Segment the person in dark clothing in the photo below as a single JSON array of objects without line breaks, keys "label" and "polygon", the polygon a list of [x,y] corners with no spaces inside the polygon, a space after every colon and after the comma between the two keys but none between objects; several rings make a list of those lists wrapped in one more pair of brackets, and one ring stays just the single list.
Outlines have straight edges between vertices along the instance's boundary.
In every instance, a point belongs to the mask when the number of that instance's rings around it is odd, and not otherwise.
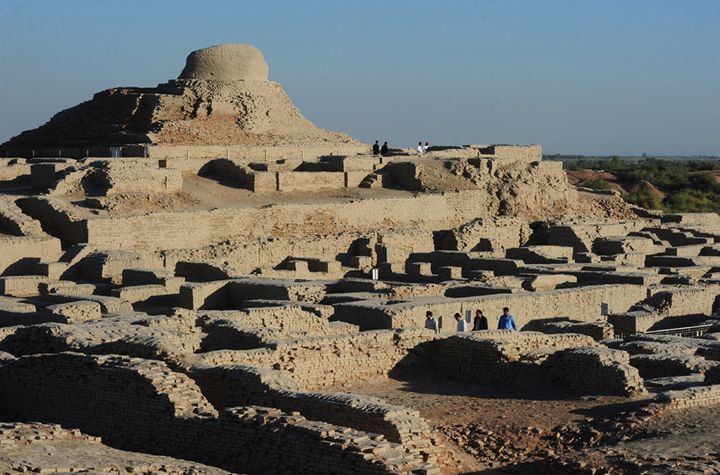
[{"label": "person in dark clothing", "polygon": [[382,146],[380,150],[380,154],[383,156],[387,156],[389,153],[389,149],[387,141],[385,141]]},{"label": "person in dark clothing", "polygon": [[475,315],[473,325],[473,331],[488,330],[488,322],[487,318],[483,314],[482,310],[478,309]]},{"label": "person in dark clothing", "polygon": [[372,148],[372,153],[373,155],[377,155],[380,154],[380,146],[378,141],[376,140]]}]

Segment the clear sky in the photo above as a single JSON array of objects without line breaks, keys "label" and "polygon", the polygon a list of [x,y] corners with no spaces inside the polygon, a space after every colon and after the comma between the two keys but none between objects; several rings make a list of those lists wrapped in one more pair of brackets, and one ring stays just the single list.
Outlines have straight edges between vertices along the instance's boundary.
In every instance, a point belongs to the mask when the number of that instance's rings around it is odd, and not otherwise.
[{"label": "clear sky", "polygon": [[410,145],[422,139],[435,144],[490,143],[541,143],[546,153],[617,154],[720,154],[720,0],[568,0],[308,1],[0,0],[0,142],[43,123],[58,111],[91,98],[94,92],[116,86],[151,86],[178,76],[188,52],[217,43],[250,43],[262,49],[269,64],[271,80],[280,82],[300,110],[318,126],[346,132],[364,141],[387,140],[393,145]]}]

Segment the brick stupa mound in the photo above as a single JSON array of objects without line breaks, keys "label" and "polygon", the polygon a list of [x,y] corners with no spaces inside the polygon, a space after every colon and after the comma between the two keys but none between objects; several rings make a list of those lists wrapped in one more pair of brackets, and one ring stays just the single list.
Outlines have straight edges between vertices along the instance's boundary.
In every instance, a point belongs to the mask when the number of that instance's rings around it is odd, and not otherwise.
[{"label": "brick stupa mound", "polygon": [[186,59],[186,65],[178,79],[190,79],[233,81],[242,80],[267,81],[269,68],[261,51],[251,45],[241,44],[225,44],[213,46],[192,52]]},{"label": "brick stupa mound", "polygon": [[247,146],[357,146],[361,144],[345,134],[318,128],[303,116],[290,100],[280,84],[268,80],[268,66],[261,52],[251,45],[223,44],[191,52],[179,78],[152,88],[126,87],[109,89],[95,94],[91,100],[60,112],[41,127],[21,133],[4,144],[0,148],[18,153],[30,150],[77,149],[132,145]]}]

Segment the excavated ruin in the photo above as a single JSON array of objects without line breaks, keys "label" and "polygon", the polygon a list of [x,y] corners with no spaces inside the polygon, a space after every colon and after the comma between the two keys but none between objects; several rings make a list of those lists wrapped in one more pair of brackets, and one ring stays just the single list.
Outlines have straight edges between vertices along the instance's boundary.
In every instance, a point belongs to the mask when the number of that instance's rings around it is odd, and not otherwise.
[{"label": "excavated ruin", "polygon": [[[717,425],[711,411],[720,403],[720,218],[714,214],[662,214],[627,205],[616,192],[594,192],[571,187],[560,163],[544,160],[539,145],[475,144],[431,148],[424,154],[399,148],[382,157],[348,136],[315,128],[291,103],[278,84],[267,81],[268,67],[261,52],[250,45],[222,45],[191,52],[179,78],[152,89],[113,88],[2,145],[10,154],[0,162],[0,469],[4,473],[471,473],[500,468],[522,473],[706,473],[717,469]],[[509,307],[519,331],[496,329],[504,306]],[[483,310],[490,329],[473,329],[475,311]]]}]

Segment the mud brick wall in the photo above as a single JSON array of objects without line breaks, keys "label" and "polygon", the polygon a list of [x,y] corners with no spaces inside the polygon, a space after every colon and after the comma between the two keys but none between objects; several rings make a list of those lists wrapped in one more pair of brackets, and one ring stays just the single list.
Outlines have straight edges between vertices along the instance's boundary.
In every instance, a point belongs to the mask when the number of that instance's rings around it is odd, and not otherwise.
[{"label": "mud brick wall", "polygon": [[237,279],[229,282],[227,292],[229,304],[238,308],[245,300],[285,300],[318,303],[322,300],[326,293],[328,283],[320,281],[299,281],[276,279]]},{"label": "mud brick wall", "polygon": [[345,393],[317,393],[301,391],[297,383],[286,373],[282,371],[238,365],[227,365],[211,367],[195,367],[190,369],[190,374],[210,402],[218,408],[253,405],[274,407],[287,411],[297,411],[306,418],[383,435],[391,442],[400,443],[410,452],[429,452],[428,427],[417,411],[388,404],[376,398]]},{"label": "mud brick wall", "polygon": [[719,363],[715,361],[709,361],[702,357],[691,355],[676,355],[668,353],[660,353],[656,354],[639,354],[630,356],[630,364],[638,369],[640,374],[644,379],[687,375],[699,373],[701,374],[718,365]]},{"label": "mud brick wall", "polygon": [[352,155],[369,152],[367,145],[356,145],[334,144],[326,146],[309,146],[275,145],[270,146],[238,145],[151,145],[147,147],[150,158],[169,159],[168,163],[175,167],[181,168],[184,162],[200,158],[210,158],[223,157],[258,160],[289,159],[287,158],[309,159],[332,155]]},{"label": "mud brick wall", "polygon": [[297,282],[293,280],[271,279],[231,279],[227,280],[204,282],[192,282],[183,284],[179,290],[179,303],[183,308],[194,309],[209,309],[218,310],[242,308],[244,302],[248,300],[259,300],[304,301],[304,302],[319,303],[326,294],[327,282],[319,281],[307,281]]},{"label": "mud brick wall", "polygon": [[102,178],[108,188],[105,194],[110,195],[124,193],[171,193],[180,191],[182,188],[183,180],[181,171],[176,170],[153,168],[146,166],[131,166],[129,167],[110,167],[106,170],[102,170]]},{"label": "mud brick wall", "polygon": [[0,378],[8,383],[0,387],[0,417],[50,422],[78,428],[88,434],[101,436],[106,444],[120,448],[179,457],[236,471],[292,470],[300,466],[309,473],[401,473],[426,468],[430,474],[438,472],[419,455],[407,453],[403,446],[389,442],[381,437],[371,438],[365,433],[320,422],[309,421],[297,414],[287,414],[275,409],[246,407],[229,409],[218,414],[191,379],[182,374],[172,372],[163,363],[118,356],[89,356],[71,353],[32,356],[2,361],[0,365]]},{"label": "mud brick wall", "polygon": [[[0,233],[15,236],[30,236],[47,237],[39,222],[22,213],[19,207],[12,201],[2,201],[0,204]],[[3,168],[0,164],[0,176],[2,173]]]},{"label": "mud brick wall", "polygon": [[[76,353],[59,353],[28,356],[4,362],[0,365],[0,375],[5,383],[0,390],[0,399],[6,420],[22,420],[27,417],[44,422],[54,422],[69,427],[78,427],[89,434],[100,435],[110,444],[131,445],[138,447],[155,447],[154,439],[162,439],[161,428],[177,417],[214,417],[218,414],[187,376],[172,372],[161,362],[137,359],[121,356],[88,356]],[[158,430],[156,435],[147,421],[152,419]]]},{"label": "mud brick wall", "polygon": [[566,349],[554,353],[543,363],[543,367],[547,374],[548,379],[558,384],[564,384],[575,390],[589,394],[605,394],[632,395],[644,392],[644,384],[637,369],[629,365],[629,356],[626,352],[602,347],[579,347]]},{"label": "mud brick wall", "polygon": [[342,172],[333,172],[303,171],[301,172],[278,172],[277,177],[280,191],[290,192],[295,191],[313,191],[319,189],[340,189],[345,188],[345,174]]},{"label": "mud brick wall", "polygon": [[642,303],[652,306],[663,316],[680,316],[702,314],[710,316],[716,307],[720,307],[720,300],[716,305],[716,301],[720,295],[720,285],[699,286],[669,289],[663,288],[656,292]]},{"label": "mud brick wall", "polygon": [[351,334],[302,338],[278,342],[272,349],[261,349],[242,351],[217,351],[199,354],[200,361],[211,366],[226,364],[238,364],[282,370],[290,373],[292,378],[305,390],[318,390],[330,388],[350,387],[361,382],[386,377],[390,371],[400,363],[407,364],[421,364],[423,355],[422,344],[435,338],[434,333],[424,329],[414,329],[397,331],[374,331]]},{"label": "mud brick wall", "polygon": [[221,320],[231,322],[242,328],[255,329],[276,328],[291,332],[305,332],[316,335],[322,335],[340,332],[337,330],[333,330],[328,320],[305,310],[296,305],[257,307],[248,309],[223,311],[224,310],[210,311],[202,311],[198,313],[200,323],[205,326],[203,322],[211,322]]},{"label": "mud brick wall", "polygon": [[590,322],[580,322],[565,320],[535,320],[526,325],[523,330],[537,331],[548,334],[569,333],[581,334],[589,336],[597,341],[614,337],[614,327],[609,323],[604,321]]},{"label": "mud brick wall", "polygon": [[608,321],[613,327],[615,332],[619,335],[631,335],[644,332],[651,328],[665,318],[655,313],[649,312],[643,310],[635,311],[608,315]]},{"label": "mud brick wall", "polygon": [[682,409],[694,407],[703,407],[720,405],[720,385],[716,384],[706,386],[692,387],[687,389],[668,391],[658,394],[653,400],[655,408],[661,410],[667,410]]},{"label": "mud brick wall", "polygon": [[548,233],[548,244],[552,245],[573,246],[576,252],[590,252],[594,241],[598,238],[603,237],[624,236],[631,232],[640,230],[647,225],[649,221],[637,219],[636,220],[611,223],[585,224],[569,225],[559,225],[551,226]]},{"label": "mud brick wall", "polygon": [[201,260],[214,263],[219,266],[228,266],[239,273],[247,274],[256,269],[272,269],[287,259],[289,256],[327,260],[329,256],[336,256],[339,260],[345,257],[338,251],[350,249],[355,241],[364,236],[372,236],[390,250],[382,254],[394,262],[404,262],[411,252],[428,252],[434,250],[432,231],[409,228],[373,231],[364,230],[362,233],[327,230],[327,234],[317,234],[313,231],[306,237],[300,232],[289,236],[257,237],[249,237],[221,246],[168,250],[164,252],[170,269],[179,261]]},{"label": "mud brick wall", "polygon": [[[225,320],[216,320],[207,325],[204,325],[204,329],[207,334],[203,338],[200,351],[204,352],[208,351],[225,350],[244,350],[267,347],[276,344],[277,340],[281,340],[293,337],[293,334],[277,328],[269,328],[257,329],[244,327],[234,322]],[[304,335],[295,333],[295,337]]]},{"label": "mud brick wall", "polygon": [[631,306],[646,297],[645,287],[636,285],[613,284],[547,291],[543,292],[508,293],[458,298],[440,297],[393,301],[379,301],[356,302],[336,305],[335,319],[359,325],[362,330],[384,328],[401,328],[424,327],[425,311],[432,310],[436,317],[442,316],[445,320],[443,332],[455,333],[455,325],[448,325],[447,321],[457,312],[464,316],[466,310],[482,309],[488,318],[490,327],[496,327],[498,319],[503,307],[508,306],[520,329],[531,320],[563,317],[581,321],[595,321],[601,318],[601,303],[608,303],[612,312],[626,311]]},{"label": "mud brick wall", "polygon": [[287,307],[260,307],[243,311],[210,311],[199,315],[199,324],[207,335],[203,338],[202,351],[210,351],[224,349],[242,350],[269,346],[277,340],[282,340],[307,336],[329,335],[354,333],[358,330],[353,325],[330,323],[325,319],[309,312],[305,312],[298,307],[291,306]]},{"label": "mud brick wall", "polygon": [[[91,217],[73,219],[86,223],[87,238],[84,242],[115,249],[162,249],[166,250],[196,248],[212,243],[254,236],[296,236],[306,234],[334,234],[346,232],[361,232],[368,229],[384,230],[420,226],[424,230],[455,227],[487,212],[485,191],[472,191],[455,193],[423,195],[412,197],[377,198],[338,203],[299,203],[277,204],[270,208],[238,208],[201,211],[157,212],[133,216],[105,218]],[[47,214],[55,214],[47,210]]]},{"label": "mud brick wall", "polygon": [[475,251],[487,251],[500,252],[507,248],[520,246],[525,244],[533,232],[526,220],[513,217],[498,216],[489,218],[479,218],[449,231],[442,239],[442,245],[443,249],[462,251],[466,252]]},{"label": "mud brick wall", "polygon": [[526,383],[540,379],[539,363],[551,352],[569,347],[593,344],[593,339],[587,336],[571,334],[549,335],[533,332],[515,332],[504,330],[487,330],[469,334],[457,335],[434,341],[428,349],[430,366],[438,373],[460,381],[485,384],[514,384],[518,382]]},{"label": "mud brick wall", "polygon": [[0,350],[9,352],[16,355],[23,355],[69,351],[77,351],[85,353],[106,354],[116,353],[152,359],[174,359],[188,353],[192,353],[200,348],[200,332],[182,331],[159,327],[151,327],[120,322],[99,320],[70,325],[53,323],[19,327],[0,340]]},{"label": "mud brick wall", "polygon": [[41,261],[50,261],[57,260],[61,254],[60,240],[47,236],[9,236],[0,234],[0,267],[0,275],[16,275],[26,273],[33,273],[35,263]]}]

